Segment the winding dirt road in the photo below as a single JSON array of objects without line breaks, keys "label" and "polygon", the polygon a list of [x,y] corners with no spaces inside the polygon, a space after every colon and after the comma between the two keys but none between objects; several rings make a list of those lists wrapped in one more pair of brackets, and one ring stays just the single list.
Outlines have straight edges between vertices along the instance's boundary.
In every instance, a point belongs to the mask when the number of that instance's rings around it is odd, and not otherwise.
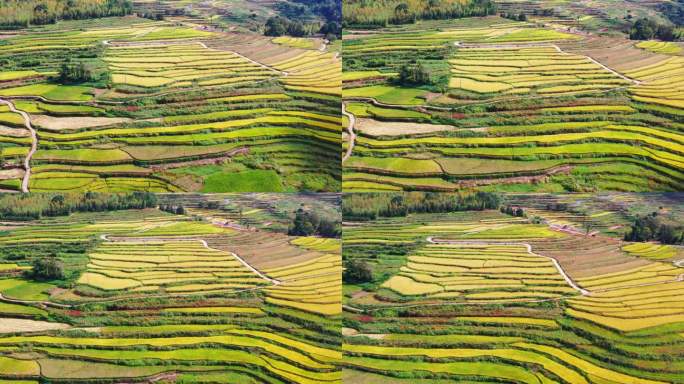
[{"label": "winding dirt road", "polygon": [[24,168],[25,172],[21,184],[21,191],[25,193],[29,193],[29,184],[31,172],[30,162],[37,149],[38,140],[36,132],[31,124],[30,117],[25,111],[17,110],[13,103],[7,100],[0,99],[0,104],[4,104],[7,105],[10,111],[19,114],[23,117],[25,127],[29,130],[31,139],[32,140],[31,147],[24,159]]},{"label": "winding dirt road", "polygon": [[355,121],[355,116],[352,114],[346,111],[345,107],[345,103],[342,103],[342,114],[348,117],[349,123],[347,127],[347,131],[349,136],[349,144],[346,152],[342,159],[343,164],[351,155],[353,151],[355,143],[356,135],[354,131]]}]

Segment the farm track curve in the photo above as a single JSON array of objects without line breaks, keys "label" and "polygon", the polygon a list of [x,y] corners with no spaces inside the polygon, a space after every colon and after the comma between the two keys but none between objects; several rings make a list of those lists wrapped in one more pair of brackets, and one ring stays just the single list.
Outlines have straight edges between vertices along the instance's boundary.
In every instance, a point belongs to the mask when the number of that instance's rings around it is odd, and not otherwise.
[{"label": "farm track curve", "polygon": [[347,127],[347,131],[349,136],[349,144],[346,152],[342,159],[343,164],[352,154],[354,147],[355,143],[356,135],[354,131],[355,121],[355,116],[347,111],[346,112],[345,104],[343,101],[342,106],[342,114],[348,117],[349,123]]},{"label": "farm track curve", "polygon": [[0,99],[0,103],[7,105],[11,112],[20,114],[24,120],[25,127],[29,130],[31,139],[31,147],[24,159],[24,168],[25,172],[21,184],[21,192],[25,193],[29,193],[29,184],[31,172],[30,162],[37,149],[38,140],[36,132],[31,123],[30,117],[25,111],[17,110],[14,104],[8,100]]}]

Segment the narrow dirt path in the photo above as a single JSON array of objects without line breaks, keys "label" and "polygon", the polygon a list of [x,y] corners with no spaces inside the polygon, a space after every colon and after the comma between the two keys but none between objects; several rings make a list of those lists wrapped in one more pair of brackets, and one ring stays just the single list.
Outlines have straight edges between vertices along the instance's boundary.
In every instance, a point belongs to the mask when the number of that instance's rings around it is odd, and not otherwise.
[{"label": "narrow dirt path", "polygon": [[557,260],[551,257],[537,254],[532,251],[532,247],[529,243],[521,242],[508,242],[486,241],[467,241],[451,240],[435,239],[432,237],[427,237],[427,242],[434,244],[451,244],[474,245],[502,245],[525,246],[529,254],[535,256],[551,260],[558,271],[568,284],[583,295],[589,295],[591,292],[578,286],[569,276],[565,271]]},{"label": "narrow dirt path", "polygon": [[346,152],[342,159],[343,164],[351,155],[353,151],[355,143],[356,135],[354,131],[355,121],[355,116],[347,111],[346,112],[345,103],[342,103],[342,114],[348,117],[349,123],[347,127],[347,131],[349,136],[349,144]]},{"label": "narrow dirt path", "polygon": [[25,111],[17,110],[13,103],[7,100],[0,99],[0,103],[8,106],[11,112],[20,114],[23,118],[25,127],[29,130],[31,139],[32,140],[31,147],[24,159],[24,166],[25,172],[22,180],[21,187],[21,192],[28,193],[29,191],[29,184],[31,172],[30,162],[37,149],[38,140],[36,132],[31,124],[30,117]]}]

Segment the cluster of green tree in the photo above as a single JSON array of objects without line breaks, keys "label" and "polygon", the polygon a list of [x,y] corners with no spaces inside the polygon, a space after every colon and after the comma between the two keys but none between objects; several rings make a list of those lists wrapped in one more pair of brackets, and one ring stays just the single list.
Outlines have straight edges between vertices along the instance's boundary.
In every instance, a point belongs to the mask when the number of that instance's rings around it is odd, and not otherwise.
[{"label": "cluster of green tree", "polygon": [[661,24],[654,20],[649,18],[640,18],[632,26],[629,33],[630,39],[635,40],[646,40],[657,39],[665,41],[674,41],[677,37],[676,31],[672,25]]},{"label": "cluster of green tree", "polygon": [[36,25],[52,24],[60,20],[81,19],[128,15],[132,12],[132,4],[130,0],[0,0],[0,28],[14,29]]},{"label": "cluster of green tree", "polygon": [[487,192],[478,192],[472,193],[468,192],[451,194],[447,193],[421,192],[409,192],[405,193],[372,193],[343,195],[343,220],[373,220],[379,217],[401,217],[413,213],[441,213],[472,210],[499,209],[502,200],[499,195]]},{"label": "cluster of green tree", "polygon": [[527,15],[523,12],[521,12],[517,14],[513,13],[502,13],[501,12],[500,17],[512,20],[519,21],[526,21],[528,20]]},{"label": "cluster of green tree", "polygon": [[568,209],[568,204],[566,203],[547,203],[546,206],[546,210],[555,211],[567,211]]},{"label": "cluster of green tree", "polygon": [[[294,0],[290,1],[276,2],[275,7],[278,11],[280,16],[292,23],[298,23],[304,25],[312,25],[309,29],[312,33],[319,33],[325,35],[328,40],[335,40],[341,37],[341,26],[342,14],[341,1],[335,0]],[[319,19],[324,21],[322,27],[318,22]],[[299,27],[295,26],[294,30],[299,32]],[[282,33],[294,36],[296,36],[289,33]]]},{"label": "cluster of green tree", "polygon": [[5,194],[0,197],[0,219],[17,220],[32,220],[48,216],[66,216],[73,212],[89,212],[110,211],[130,209],[140,209],[156,207],[157,203],[156,197],[153,193],[145,192],[136,192],[124,194],[108,194],[88,192],[84,194],[75,193],[61,194],[25,194],[15,195]]},{"label": "cluster of green tree", "polygon": [[307,23],[300,20],[293,20],[279,16],[275,16],[268,19],[264,27],[264,35],[276,37],[286,35],[296,37],[300,37],[311,36],[317,34],[323,34],[328,40],[332,41],[341,38],[342,29],[340,23],[332,21],[324,23],[322,26],[318,23]]},{"label": "cluster of green tree", "polygon": [[280,36],[287,35],[295,37],[300,37],[312,35],[318,30],[317,25],[305,23],[297,20],[293,21],[281,16],[276,16],[268,19],[265,25],[264,35],[269,36]]},{"label": "cluster of green tree", "polygon": [[637,216],[630,229],[624,236],[624,240],[628,241],[641,242],[656,240],[664,244],[680,244],[684,243],[684,227],[665,223],[661,220],[657,212],[654,212],[649,215],[641,216]]},{"label": "cluster of green tree", "polygon": [[553,8],[545,8],[541,9],[534,9],[532,10],[532,14],[536,16],[540,16],[551,17],[555,15],[555,12]]},{"label": "cluster of green tree", "polygon": [[217,201],[201,201],[198,203],[198,207],[200,208],[215,209],[219,209],[220,207],[220,203]]},{"label": "cluster of green tree", "polygon": [[185,208],[181,205],[176,206],[170,205],[161,205],[159,208],[160,210],[168,213],[180,215],[184,215],[186,212]]},{"label": "cluster of green tree", "polygon": [[343,282],[347,283],[356,284],[368,283],[373,281],[373,272],[370,264],[363,260],[353,259],[349,259],[344,261],[343,280]]},{"label": "cluster of green tree", "polygon": [[319,33],[324,35],[326,39],[330,41],[334,41],[341,38],[342,30],[341,23],[334,21],[329,21],[320,28]]},{"label": "cluster of green tree", "polygon": [[59,72],[59,81],[65,84],[90,82],[96,80],[92,66],[82,61],[74,62],[67,60],[61,66]]},{"label": "cluster of green tree", "polygon": [[504,208],[504,206],[500,207],[500,211],[503,213],[513,216],[518,217],[525,217],[525,213],[523,208],[509,205],[505,206]]},{"label": "cluster of green tree", "polygon": [[412,86],[429,85],[433,83],[432,76],[428,69],[420,63],[413,65],[405,64],[401,66],[398,75],[393,80],[396,84],[404,86]]},{"label": "cluster of green tree", "polygon": [[[341,25],[342,17],[342,1],[336,0],[292,0],[291,2],[305,7],[307,11],[319,16],[327,22],[334,22]],[[286,1],[281,3],[287,3]]]},{"label": "cluster of green tree", "polygon": [[490,0],[379,0],[375,1],[363,0],[347,0],[343,2],[343,26],[374,27],[382,27],[392,24],[403,24],[412,23],[422,19],[445,19],[482,16],[496,14],[496,5]]},{"label": "cluster of green tree", "polygon": [[294,212],[294,217],[288,228],[288,234],[294,236],[319,236],[333,238],[339,238],[341,235],[341,224],[338,217],[329,217],[321,215],[302,206]]},{"label": "cluster of green tree", "polygon": [[33,261],[31,270],[30,271],[30,275],[33,279],[40,280],[56,280],[64,278],[64,263],[55,256],[55,257],[38,258]]},{"label": "cluster of green tree", "polygon": [[684,25],[684,0],[678,0],[674,1],[664,1],[655,3],[655,7],[660,13],[666,17],[676,25],[680,26]]}]

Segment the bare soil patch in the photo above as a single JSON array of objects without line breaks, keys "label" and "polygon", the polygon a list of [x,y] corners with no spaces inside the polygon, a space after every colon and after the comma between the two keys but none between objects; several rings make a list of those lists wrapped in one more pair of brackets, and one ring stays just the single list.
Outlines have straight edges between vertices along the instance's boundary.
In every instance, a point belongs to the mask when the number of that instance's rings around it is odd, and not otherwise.
[{"label": "bare soil patch", "polygon": [[70,325],[62,323],[54,323],[27,319],[1,318],[0,321],[0,333],[34,332],[37,332],[49,330],[66,329],[70,327]]},{"label": "bare soil patch", "polygon": [[385,135],[389,136],[398,135],[407,135],[422,134],[443,131],[452,131],[458,129],[449,125],[429,124],[425,124],[405,122],[386,122],[369,119],[356,119],[355,130],[374,136],[381,136]]},{"label": "bare soil patch", "polygon": [[26,137],[30,136],[30,134],[28,130],[21,128],[13,128],[1,125],[0,126],[0,136],[21,137]]},{"label": "bare soil patch", "polygon": [[125,123],[133,121],[128,118],[89,117],[56,117],[44,115],[32,115],[32,123],[39,127],[51,130],[65,130],[100,127]]},{"label": "bare soil patch", "polygon": [[22,169],[18,168],[15,168],[11,169],[6,169],[0,170],[0,180],[14,179],[18,179],[23,178],[25,171]]}]

